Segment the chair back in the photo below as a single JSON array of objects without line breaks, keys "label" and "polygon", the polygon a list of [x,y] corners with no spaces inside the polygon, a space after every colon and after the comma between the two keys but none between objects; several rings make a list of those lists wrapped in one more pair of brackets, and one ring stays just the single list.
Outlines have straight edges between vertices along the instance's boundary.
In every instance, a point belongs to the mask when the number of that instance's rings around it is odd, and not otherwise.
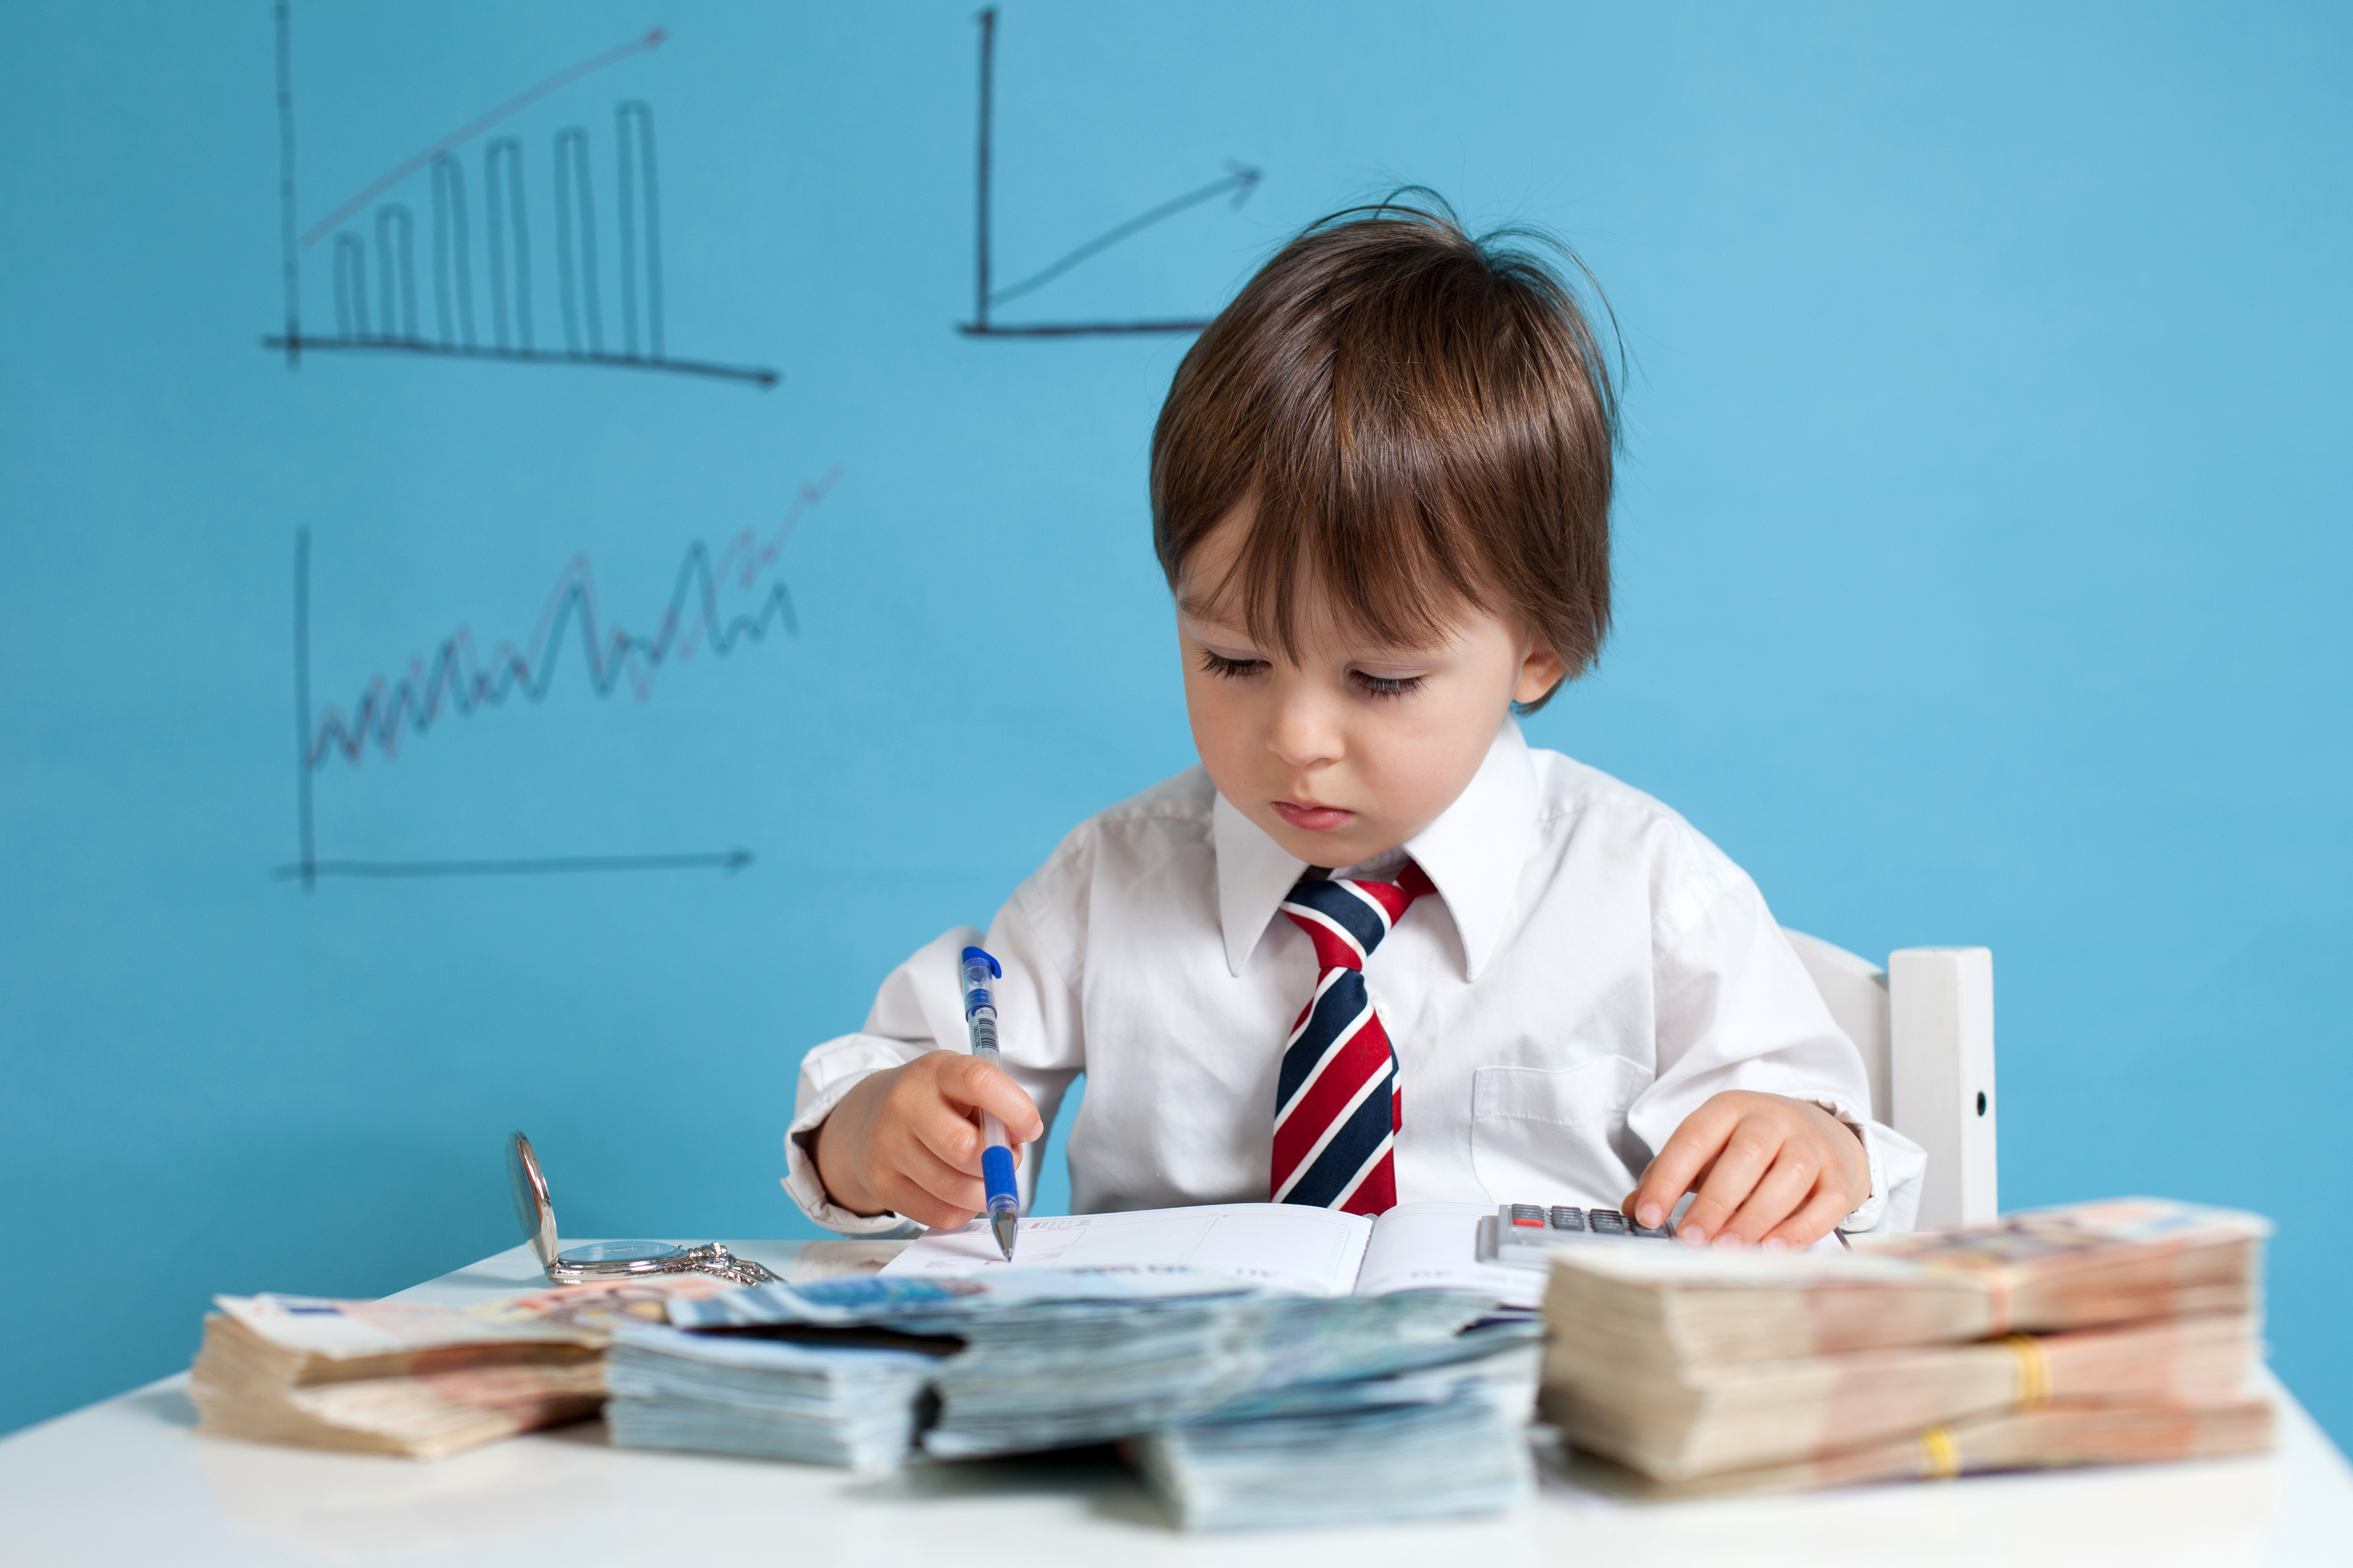
[{"label": "chair back", "polygon": [[1999,1213],[1990,952],[1983,947],[1903,949],[1892,953],[1885,968],[1817,938],[1786,928],[1784,932],[1840,1027],[1853,1040],[1862,1054],[1870,1087],[1873,1117],[1922,1145],[1929,1156],[1916,1225],[1926,1229],[1991,1219]]}]

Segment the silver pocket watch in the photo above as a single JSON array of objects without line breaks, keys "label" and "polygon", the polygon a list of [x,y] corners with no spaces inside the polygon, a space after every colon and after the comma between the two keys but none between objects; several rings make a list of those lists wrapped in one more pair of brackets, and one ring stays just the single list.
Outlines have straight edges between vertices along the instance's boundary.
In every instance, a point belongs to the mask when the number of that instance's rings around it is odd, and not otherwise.
[{"label": "silver pocket watch", "polygon": [[596,1242],[561,1251],[549,1187],[528,1138],[518,1130],[507,1141],[507,1167],[515,1212],[532,1250],[550,1281],[563,1285],[651,1275],[699,1272],[746,1285],[773,1283],[778,1277],[758,1262],[737,1257],[717,1242],[685,1247],[657,1241]]}]

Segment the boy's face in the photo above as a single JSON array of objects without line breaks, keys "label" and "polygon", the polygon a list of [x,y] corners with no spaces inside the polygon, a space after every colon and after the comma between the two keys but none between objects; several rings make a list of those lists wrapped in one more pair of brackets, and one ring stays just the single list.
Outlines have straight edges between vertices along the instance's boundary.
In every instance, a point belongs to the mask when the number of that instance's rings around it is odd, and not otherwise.
[{"label": "boy's face", "polygon": [[1512,703],[1543,697],[1564,673],[1557,658],[1497,616],[1466,608],[1440,647],[1407,648],[1369,644],[1341,627],[1312,585],[1304,585],[1298,659],[1253,642],[1232,610],[1198,596],[1221,581],[1244,532],[1248,512],[1238,510],[1193,550],[1178,595],[1178,629],[1188,715],[1198,754],[1219,793],[1293,857],[1313,865],[1345,868],[1373,858],[1409,839],[1453,802],[1475,773]]}]

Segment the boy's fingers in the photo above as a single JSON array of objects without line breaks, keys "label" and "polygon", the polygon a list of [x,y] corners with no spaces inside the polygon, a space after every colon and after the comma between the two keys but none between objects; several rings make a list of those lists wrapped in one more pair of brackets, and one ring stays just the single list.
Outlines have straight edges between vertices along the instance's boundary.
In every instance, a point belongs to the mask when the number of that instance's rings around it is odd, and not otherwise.
[{"label": "boy's fingers", "polygon": [[1835,1184],[1824,1181],[1797,1212],[1783,1220],[1764,1238],[1768,1241],[1778,1239],[1792,1248],[1810,1246],[1830,1233],[1850,1212],[1843,1194]]},{"label": "boy's fingers", "polygon": [[982,1182],[948,1165],[919,1144],[902,1150],[891,1173],[890,1191],[884,1194],[893,1210],[931,1228],[957,1226],[970,1220],[986,1204]]},{"label": "boy's fingers", "polygon": [[1799,1209],[1815,1189],[1820,1173],[1812,1161],[1802,1154],[1794,1144],[1784,1144],[1773,1164],[1719,1231],[1719,1235],[1735,1234],[1749,1244],[1758,1243],[1792,1213]]},{"label": "boy's fingers", "polygon": [[1728,1136],[1737,1123],[1737,1115],[1705,1104],[1684,1120],[1647,1168],[1627,1211],[1641,1224],[1655,1226],[1664,1216],[1718,1157]]},{"label": "boy's fingers", "polygon": [[1030,1098],[1001,1068],[976,1057],[965,1057],[947,1074],[941,1087],[944,1095],[969,1110],[983,1110],[997,1115],[1006,1127],[1009,1139],[1018,1143],[1035,1142],[1043,1135],[1043,1124]]},{"label": "boy's fingers", "polygon": [[944,1165],[976,1182],[982,1173],[982,1138],[976,1122],[952,1103],[944,1106],[935,1104],[924,1113],[910,1118],[906,1130],[913,1142]]},{"label": "boy's fingers", "polygon": [[1698,1194],[1678,1227],[1678,1235],[1696,1245],[1719,1237],[1725,1224],[1771,1166],[1781,1144],[1766,1127],[1752,1120],[1743,1120],[1724,1141],[1723,1148]]}]

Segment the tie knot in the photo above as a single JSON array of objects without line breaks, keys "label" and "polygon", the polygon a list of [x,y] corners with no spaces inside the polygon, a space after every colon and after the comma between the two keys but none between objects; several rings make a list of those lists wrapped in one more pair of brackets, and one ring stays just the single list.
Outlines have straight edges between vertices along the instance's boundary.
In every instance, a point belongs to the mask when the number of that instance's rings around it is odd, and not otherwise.
[{"label": "tie knot", "polygon": [[1281,906],[1282,912],[1307,932],[1315,946],[1320,969],[1344,968],[1359,971],[1414,900],[1435,888],[1419,866],[1409,861],[1395,883],[1359,879],[1305,879],[1296,884]]}]

